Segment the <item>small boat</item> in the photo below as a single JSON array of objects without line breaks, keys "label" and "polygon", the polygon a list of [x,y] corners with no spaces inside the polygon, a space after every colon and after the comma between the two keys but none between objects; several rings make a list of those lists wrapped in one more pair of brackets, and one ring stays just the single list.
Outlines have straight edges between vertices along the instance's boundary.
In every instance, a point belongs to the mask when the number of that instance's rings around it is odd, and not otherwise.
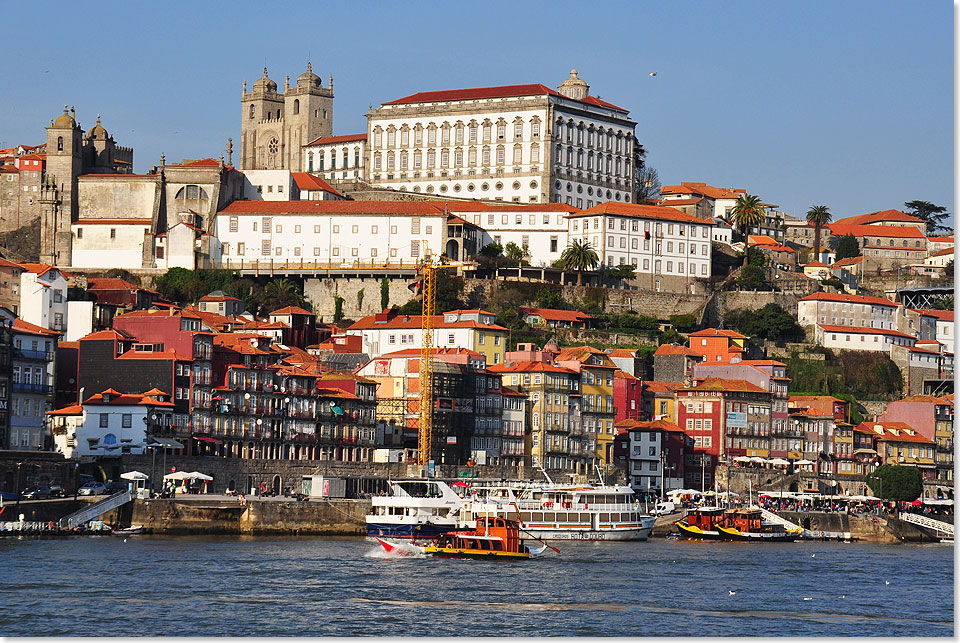
[{"label": "small boat", "polygon": [[400,555],[410,555],[420,553],[430,556],[446,558],[463,558],[509,560],[514,560],[540,557],[548,547],[545,543],[538,547],[530,547],[521,542],[518,522],[500,517],[482,517],[477,519],[475,531],[452,531],[440,535],[431,544],[420,546],[406,543],[400,544],[389,542],[380,538],[376,539],[388,553]]},{"label": "small boat", "polygon": [[386,553],[393,555],[410,556],[421,554],[423,553],[423,547],[410,543],[395,543],[380,538],[376,538],[377,542],[382,546]]},{"label": "small boat", "polygon": [[763,520],[761,509],[725,509],[717,507],[701,507],[691,511],[682,519],[674,523],[681,535],[689,539],[750,542],[792,542],[801,536],[802,529],[789,530],[780,524]]},{"label": "small boat", "polygon": [[424,479],[389,481],[390,494],[386,496],[373,496],[371,512],[365,518],[368,536],[418,540],[430,540],[444,533],[458,528],[459,512],[465,501],[444,481]]},{"label": "small boat", "polygon": [[118,535],[138,535],[143,533],[145,529],[143,525],[133,525],[127,528],[119,529],[114,529],[111,534]]}]

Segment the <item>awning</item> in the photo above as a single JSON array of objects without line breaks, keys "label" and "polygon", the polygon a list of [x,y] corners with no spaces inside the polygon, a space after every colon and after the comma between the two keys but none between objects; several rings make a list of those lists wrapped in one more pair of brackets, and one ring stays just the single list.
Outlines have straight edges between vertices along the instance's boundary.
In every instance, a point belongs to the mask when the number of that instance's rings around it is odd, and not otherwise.
[{"label": "awning", "polygon": [[126,472],[120,475],[121,478],[127,480],[145,480],[150,478],[147,474],[137,471],[129,471],[131,472]]},{"label": "awning", "polygon": [[183,450],[183,445],[179,442],[170,438],[156,437],[152,437],[146,445],[148,447],[161,447],[166,449]]},{"label": "awning", "polygon": [[220,444],[221,441],[216,439],[200,436],[192,436],[195,440],[211,443]]}]

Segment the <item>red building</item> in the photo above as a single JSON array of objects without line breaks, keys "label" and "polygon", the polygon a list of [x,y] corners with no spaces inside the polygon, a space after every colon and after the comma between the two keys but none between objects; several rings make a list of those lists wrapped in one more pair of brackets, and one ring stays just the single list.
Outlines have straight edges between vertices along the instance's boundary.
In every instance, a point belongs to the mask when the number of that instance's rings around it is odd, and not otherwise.
[{"label": "red building", "polygon": [[689,334],[690,349],[705,356],[704,364],[728,362],[735,358],[745,358],[747,347],[746,343],[748,339],[746,336],[731,330],[706,329]]},{"label": "red building", "polygon": [[642,395],[644,389],[642,380],[635,377],[621,370],[617,370],[614,377],[614,396],[615,422],[627,419],[638,420],[645,419]]}]

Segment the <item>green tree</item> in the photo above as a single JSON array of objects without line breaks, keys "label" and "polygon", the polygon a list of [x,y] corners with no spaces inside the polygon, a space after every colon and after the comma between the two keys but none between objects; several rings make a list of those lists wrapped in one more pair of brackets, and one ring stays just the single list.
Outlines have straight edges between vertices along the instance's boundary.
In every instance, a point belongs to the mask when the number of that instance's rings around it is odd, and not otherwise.
[{"label": "green tree", "polygon": [[954,310],[954,295],[944,295],[933,298],[930,304],[930,308],[937,310]]},{"label": "green tree", "polygon": [[744,309],[733,311],[725,316],[725,322],[737,331],[754,338],[775,340],[795,338],[802,335],[802,330],[793,316],[780,306],[774,303],[770,303],[756,311],[752,311]]},{"label": "green tree", "polygon": [[821,233],[822,227],[832,221],[832,215],[829,211],[828,207],[824,205],[814,205],[806,212],[806,220],[814,225],[815,229],[815,242],[814,246],[815,254],[815,259],[819,261],[822,249],[821,242]]},{"label": "green tree", "polygon": [[380,305],[381,311],[386,310],[389,306],[389,289],[390,283],[388,277],[383,277],[380,284]]},{"label": "green tree", "polygon": [[884,464],[866,476],[866,481],[874,495],[884,500],[909,502],[917,499],[922,494],[922,475],[918,467]]},{"label": "green tree", "polygon": [[633,265],[629,263],[625,263],[617,266],[608,268],[604,273],[608,276],[615,279],[625,279],[627,280],[635,278],[635,269]]},{"label": "green tree", "polygon": [[362,312],[362,306],[365,294],[365,289],[361,288],[357,293],[357,310]]},{"label": "green tree", "polygon": [[686,338],[671,327],[661,332],[657,342],[661,345],[666,344],[678,344],[682,345],[686,342]]},{"label": "green tree", "polygon": [[945,268],[944,274],[949,277],[954,277],[954,260],[951,259],[947,264]]},{"label": "green tree", "polygon": [[941,223],[949,216],[946,208],[926,201],[918,200],[903,203],[907,209],[907,213],[923,220],[926,225],[926,233],[931,236],[940,230],[946,231],[953,229]]},{"label": "green tree", "polygon": [[343,308],[344,298],[338,295],[334,295],[334,304],[335,308],[333,318],[333,323],[339,323],[344,318],[343,312]]},{"label": "green tree", "polygon": [[767,256],[762,249],[755,247],[746,249],[747,261],[747,265],[751,266],[764,267],[767,263]]},{"label": "green tree", "polygon": [[156,286],[157,291],[164,297],[173,301],[184,303],[187,297],[188,284],[197,279],[193,271],[180,267],[175,267],[169,269],[157,279]]},{"label": "green tree", "polygon": [[575,270],[578,274],[577,284],[582,286],[582,272],[585,270],[592,270],[599,264],[599,258],[597,253],[589,241],[574,240],[565,248],[561,255],[562,266],[566,270]]},{"label": "green tree", "polygon": [[497,258],[503,256],[503,246],[497,242],[496,242],[485,245],[479,252],[479,255],[490,258]]},{"label": "green tree", "polygon": [[262,306],[269,312],[289,306],[301,306],[304,302],[304,297],[298,286],[293,282],[285,278],[271,280],[264,288],[262,298]]},{"label": "green tree", "polygon": [[[435,296],[436,300],[436,312],[439,313],[464,307],[460,298],[464,289],[464,281],[462,277],[451,274],[452,270],[437,272]],[[399,308],[401,312],[408,315],[422,315],[422,300],[419,295]]]},{"label": "green tree", "polygon": [[752,290],[761,290],[766,284],[763,268],[755,265],[747,265],[742,268],[740,273],[737,278],[737,284],[741,289]]},{"label": "green tree", "polygon": [[677,314],[673,315],[670,315],[669,320],[672,326],[680,332],[688,332],[692,331],[696,323],[696,317],[691,314]]},{"label": "green tree", "polygon": [[569,307],[563,296],[562,291],[558,288],[545,287],[539,289],[536,294],[536,303],[538,308],[557,309],[566,309]]},{"label": "green tree", "polygon": [[857,239],[853,234],[848,234],[841,237],[836,250],[836,260],[838,260],[860,256],[860,247]]},{"label": "green tree", "polygon": [[505,256],[517,265],[521,265],[526,255],[525,250],[512,241],[506,244],[504,251]]},{"label": "green tree", "polygon": [[748,265],[748,254],[746,251],[749,246],[749,227],[759,227],[760,223],[764,220],[767,206],[762,202],[758,196],[745,193],[738,197],[737,201],[731,212],[732,219],[734,224],[742,229],[744,236],[745,249],[744,258],[744,268]]}]

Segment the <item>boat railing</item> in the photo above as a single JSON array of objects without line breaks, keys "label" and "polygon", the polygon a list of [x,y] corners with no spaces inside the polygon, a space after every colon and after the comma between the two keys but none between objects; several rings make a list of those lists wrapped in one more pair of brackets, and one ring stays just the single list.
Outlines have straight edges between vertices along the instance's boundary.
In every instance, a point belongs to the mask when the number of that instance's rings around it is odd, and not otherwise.
[{"label": "boat railing", "polygon": [[522,500],[504,504],[515,504],[519,510],[528,511],[610,511],[625,512],[634,511],[638,508],[633,504],[615,503],[577,503],[559,502],[525,501]]}]

